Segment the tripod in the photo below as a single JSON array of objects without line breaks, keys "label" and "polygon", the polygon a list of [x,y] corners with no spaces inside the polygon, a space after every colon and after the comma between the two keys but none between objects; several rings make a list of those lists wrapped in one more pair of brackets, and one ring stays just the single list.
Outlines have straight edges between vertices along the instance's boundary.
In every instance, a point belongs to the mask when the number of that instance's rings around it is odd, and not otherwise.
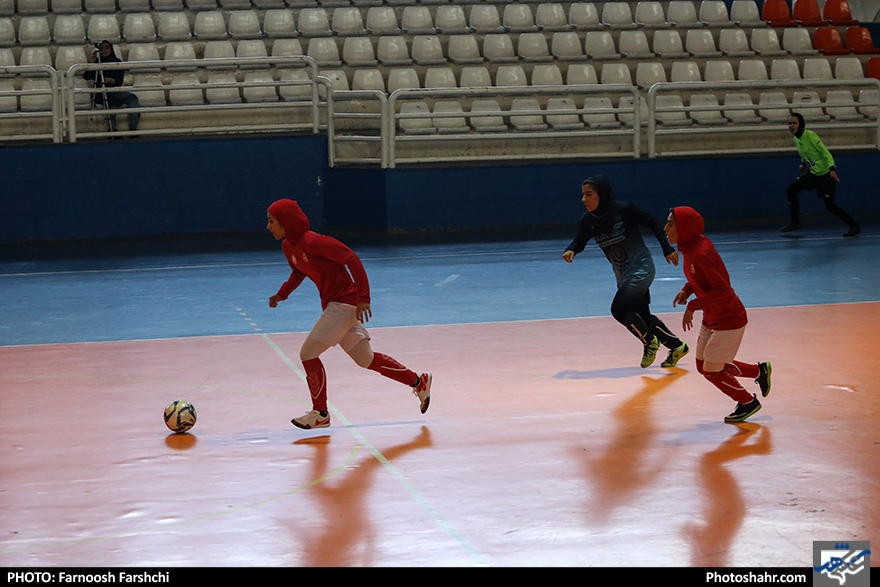
[{"label": "tripod", "polygon": [[[102,105],[105,112],[105,117],[109,132],[113,132],[116,130],[112,115],[110,113],[110,109],[108,97],[106,92],[101,92]],[[106,88],[103,68],[96,71],[95,82],[95,86],[103,89]],[[98,42],[95,46],[96,63],[100,64],[102,61],[100,52],[102,44]]]}]

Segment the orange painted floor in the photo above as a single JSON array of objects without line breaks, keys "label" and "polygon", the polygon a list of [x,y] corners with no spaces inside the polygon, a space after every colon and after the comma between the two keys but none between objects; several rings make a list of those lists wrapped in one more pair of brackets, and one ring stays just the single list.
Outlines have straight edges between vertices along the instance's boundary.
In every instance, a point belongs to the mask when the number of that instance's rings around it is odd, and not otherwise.
[{"label": "orange painted floor", "polygon": [[[423,416],[408,389],[355,366],[338,348],[325,354],[334,427],[302,432],[288,423],[309,407],[297,360],[302,334],[264,334],[136,341],[1,347],[0,360],[2,459],[0,463],[0,564],[7,566],[661,566],[810,567],[813,541],[872,540],[880,547],[880,386],[877,381],[880,302],[749,310],[751,320],[739,359],[773,363],[773,389],[753,420],[740,426],[721,423],[732,403],[695,372],[692,355],[678,369],[638,368],[639,344],[610,318],[596,318],[373,329],[373,347],[435,377],[430,411]],[[161,420],[165,403],[178,398],[193,401],[200,419],[190,434],[170,434]],[[663,317],[677,326],[678,314]]]}]

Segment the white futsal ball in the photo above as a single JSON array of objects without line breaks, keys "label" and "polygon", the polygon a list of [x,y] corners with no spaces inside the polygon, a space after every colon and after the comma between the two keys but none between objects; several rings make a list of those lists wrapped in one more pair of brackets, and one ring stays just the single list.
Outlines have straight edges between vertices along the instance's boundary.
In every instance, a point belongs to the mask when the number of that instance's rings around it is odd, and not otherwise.
[{"label": "white futsal ball", "polygon": [[164,421],[168,428],[174,432],[181,433],[188,431],[195,425],[197,417],[195,408],[191,403],[181,400],[176,400],[167,405],[164,412]]}]

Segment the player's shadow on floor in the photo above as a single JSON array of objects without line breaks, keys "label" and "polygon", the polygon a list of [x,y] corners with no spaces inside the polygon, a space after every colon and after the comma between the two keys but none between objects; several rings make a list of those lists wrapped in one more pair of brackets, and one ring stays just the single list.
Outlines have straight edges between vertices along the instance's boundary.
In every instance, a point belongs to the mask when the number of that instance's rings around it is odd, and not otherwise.
[{"label": "player's shadow on floor", "polygon": [[[659,395],[687,372],[677,368],[657,370],[646,373],[647,369],[637,367],[635,372],[641,375],[641,389],[614,408],[610,414],[613,425],[607,444],[601,448],[592,443],[572,448],[585,477],[592,488],[586,508],[591,524],[605,524],[614,519],[616,510],[628,506],[649,491],[666,468],[665,461],[673,457],[672,452],[664,449],[657,441],[658,429],[654,422],[657,411],[655,401]],[[598,372],[623,372],[632,373],[632,369],[607,369]]]},{"label": "player's shadow on floor", "polygon": [[702,455],[699,461],[697,472],[703,498],[703,508],[697,519],[684,525],[683,532],[685,539],[690,543],[692,554],[692,567],[723,567],[728,565],[732,547],[741,528],[749,514],[748,504],[737,480],[741,475],[734,464],[737,460],[746,457],[772,454],[772,445],[770,429],[753,422],[744,422],[735,425],[732,436],[721,443],[717,448]]},{"label": "player's shadow on floor", "polygon": [[622,367],[584,371],[568,370],[560,372],[552,377],[556,379],[576,379],[580,380],[597,379],[623,379],[637,376],[648,375],[665,374],[675,372],[675,370],[654,366],[644,369],[638,366]]},{"label": "player's shadow on floor", "polygon": [[[376,562],[376,532],[373,528],[370,516],[374,487],[379,472],[391,462],[411,452],[432,446],[430,430],[422,425],[420,432],[412,440],[380,450],[381,461],[366,446],[360,445],[351,462],[344,462],[335,469],[331,469],[331,435],[301,438],[294,444],[312,447],[313,451],[309,458],[311,462],[309,477],[314,480],[306,492],[315,499],[312,515],[289,521],[292,532],[303,545],[300,551],[301,560],[298,564],[317,567],[368,567]],[[360,456],[361,449],[367,452]]]}]

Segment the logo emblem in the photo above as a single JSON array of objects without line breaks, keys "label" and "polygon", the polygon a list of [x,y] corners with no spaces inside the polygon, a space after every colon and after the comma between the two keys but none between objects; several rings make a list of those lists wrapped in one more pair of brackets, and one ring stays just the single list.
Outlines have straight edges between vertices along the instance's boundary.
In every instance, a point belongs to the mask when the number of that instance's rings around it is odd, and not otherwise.
[{"label": "logo emblem", "polygon": [[816,587],[870,587],[870,545],[869,541],[849,542],[826,542],[818,541],[813,543],[813,582]]}]

